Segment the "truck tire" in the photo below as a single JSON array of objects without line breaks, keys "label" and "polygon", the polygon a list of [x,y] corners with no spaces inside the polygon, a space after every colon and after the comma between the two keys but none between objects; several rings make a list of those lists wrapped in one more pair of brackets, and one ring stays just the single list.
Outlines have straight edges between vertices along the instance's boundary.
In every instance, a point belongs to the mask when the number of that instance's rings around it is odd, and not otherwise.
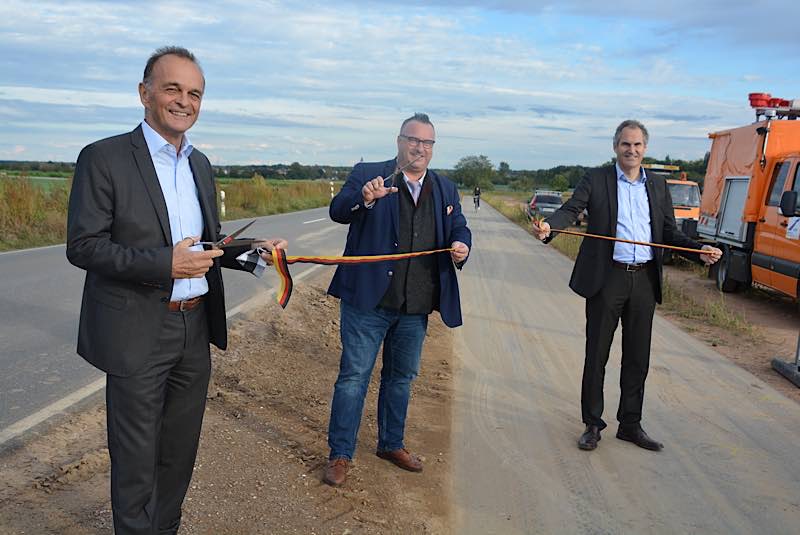
[{"label": "truck tire", "polygon": [[739,290],[740,286],[739,281],[734,280],[730,276],[731,252],[729,246],[723,244],[719,247],[723,250],[723,255],[717,263],[716,275],[715,279],[718,290],[727,293],[735,292]]}]

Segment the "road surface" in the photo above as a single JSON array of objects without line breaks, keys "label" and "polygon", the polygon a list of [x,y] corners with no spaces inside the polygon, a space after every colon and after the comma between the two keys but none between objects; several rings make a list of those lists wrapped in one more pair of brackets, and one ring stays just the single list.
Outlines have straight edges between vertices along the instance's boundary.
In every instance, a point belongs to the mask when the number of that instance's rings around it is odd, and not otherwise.
[{"label": "road surface", "polygon": [[[75,351],[84,272],[67,263],[64,244],[50,247],[0,253],[0,351],[0,446],[50,416],[67,408],[73,403],[101,389],[104,375],[82,360]],[[247,232],[250,237],[284,237],[290,240],[290,254],[340,254],[343,248],[347,227],[334,223],[329,219],[325,208],[259,218]],[[260,280],[250,274],[225,269],[224,276],[228,312],[235,312],[255,297],[258,303],[277,285],[277,278],[270,269]],[[295,279],[313,266],[297,263],[291,269]],[[245,220],[224,222],[223,230],[237,229]]]},{"label": "road surface", "polygon": [[463,534],[736,533],[800,534],[800,407],[665,320],[655,318],[650,372],[645,399],[643,426],[652,437],[665,443],[665,450],[656,454],[615,438],[620,356],[618,332],[606,372],[606,420],[609,424],[595,452],[578,450],[577,439],[584,427],[580,420],[580,388],[584,343],[584,300],[567,288],[572,262],[552,248],[544,245],[485,205],[477,214],[467,209],[475,249],[460,277],[465,326],[456,332],[456,351],[461,365],[455,381],[453,491],[456,520],[453,533]]}]

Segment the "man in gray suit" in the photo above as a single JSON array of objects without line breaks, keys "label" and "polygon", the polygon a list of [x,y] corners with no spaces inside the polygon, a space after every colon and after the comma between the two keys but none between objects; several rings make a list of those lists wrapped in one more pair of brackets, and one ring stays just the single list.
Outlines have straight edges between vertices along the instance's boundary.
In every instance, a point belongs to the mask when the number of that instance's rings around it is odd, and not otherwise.
[{"label": "man in gray suit", "polygon": [[[108,442],[111,461],[111,493],[115,532],[119,535],[176,533],[180,525],[181,507],[192,474],[201,427],[210,372],[209,342],[224,350],[227,344],[226,320],[221,267],[241,269],[234,257],[249,247],[203,250],[195,241],[216,241],[221,238],[212,168],[207,158],[193,147],[184,133],[197,121],[206,81],[192,53],[180,47],[163,47],[149,57],[138,92],[145,111],[144,120],[134,131],[89,144],[79,155],[69,202],[67,256],[71,263],[86,270],[78,339],[78,354],[108,374],[106,391]],[[286,246],[286,241],[277,239],[257,243],[268,250]]]}]

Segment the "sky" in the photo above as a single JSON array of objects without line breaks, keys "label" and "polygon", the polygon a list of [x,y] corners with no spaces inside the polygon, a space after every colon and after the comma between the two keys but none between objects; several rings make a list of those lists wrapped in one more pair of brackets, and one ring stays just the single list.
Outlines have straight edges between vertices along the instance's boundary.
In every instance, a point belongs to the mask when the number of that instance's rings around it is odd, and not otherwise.
[{"label": "sky", "polygon": [[611,158],[613,130],[623,119],[640,119],[650,131],[649,156],[688,159],[702,158],[710,145],[707,133],[750,123],[756,118],[747,101],[748,92],[766,92],[785,99],[800,98],[799,36],[800,2],[785,0],[636,2],[469,0],[301,2],[284,1],[168,2],[3,0],[0,6],[0,160],[75,161],[82,147],[99,139],[134,129],[144,116],[137,89],[147,57],[161,45],[180,45],[195,52],[207,80],[200,117],[188,137],[215,165],[289,163],[342,165],[393,158],[400,122],[416,112],[428,113],[437,130],[432,167],[451,168],[465,155],[486,155],[496,166],[503,160],[513,169],[537,169],[570,164],[597,165]]}]

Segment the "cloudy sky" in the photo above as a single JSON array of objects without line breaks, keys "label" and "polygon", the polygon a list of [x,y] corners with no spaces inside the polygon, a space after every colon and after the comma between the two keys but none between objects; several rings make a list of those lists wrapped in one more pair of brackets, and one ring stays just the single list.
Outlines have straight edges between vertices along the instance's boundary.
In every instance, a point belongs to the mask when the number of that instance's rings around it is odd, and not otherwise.
[{"label": "cloudy sky", "polygon": [[789,0],[678,0],[657,5],[639,1],[471,1],[467,0],[302,2],[281,1],[173,2],[32,1],[3,0],[0,10],[0,159],[74,161],[81,147],[97,139],[133,129],[143,116],[136,89],[147,57],[157,46],[182,44],[197,54],[208,81],[201,116],[189,136],[216,164],[292,162],[349,165],[359,160],[381,160],[393,157],[399,122],[416,111],[428,112],[438,131],[433,165],[451,168],[463,155],[484,154],[496,164],[504,160],[514,169],[537,169],[563,164],[595,165],[610,158],[612,129],[624,118],[639,118],[651,129],[650,156],[699,159],[709,147],[707,132],[753,121],[746,93],[757,91],[784,98],[800,98],[799,36],[800,2]]}]

